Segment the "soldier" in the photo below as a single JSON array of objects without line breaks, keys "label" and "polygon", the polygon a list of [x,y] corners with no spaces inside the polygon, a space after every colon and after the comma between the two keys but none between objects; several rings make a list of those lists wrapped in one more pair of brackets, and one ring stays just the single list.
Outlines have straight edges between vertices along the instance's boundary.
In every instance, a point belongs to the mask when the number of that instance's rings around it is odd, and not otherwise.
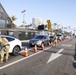
[{"label": "soldier", "polygon": [[[5,56],[5,62],[7,62],[9,55],[9,50],[10,46],[7,39],[3,37],[1,38],[0,39],[0,44],[2,48],[0,54],[1,59],[0,63],[3,63],[4,57]],[[6,54],[6,56],[4,55]]]},{"label": "soldier", "polygon": [[55,33],[53,40],[54,40],[54,46],[58,45],[57,44],[58,38]]}]

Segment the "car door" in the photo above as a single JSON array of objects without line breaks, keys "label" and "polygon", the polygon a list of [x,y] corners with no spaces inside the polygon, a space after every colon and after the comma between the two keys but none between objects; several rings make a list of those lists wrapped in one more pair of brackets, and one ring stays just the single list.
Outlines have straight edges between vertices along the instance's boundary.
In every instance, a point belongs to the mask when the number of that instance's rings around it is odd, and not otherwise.
[{"label": "car door", "polygon": [[44,36],[45,44],[48,44],[49,41],[48,36]]}]

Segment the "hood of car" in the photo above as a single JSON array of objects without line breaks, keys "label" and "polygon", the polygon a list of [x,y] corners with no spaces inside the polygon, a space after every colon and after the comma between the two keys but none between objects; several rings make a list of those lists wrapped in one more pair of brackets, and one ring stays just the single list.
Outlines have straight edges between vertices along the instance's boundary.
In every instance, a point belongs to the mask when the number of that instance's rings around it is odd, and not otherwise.
[{"label": "hood of car", "polygon": [[34,42],[39,41],[39,39],[31,39],[30,41]]}]

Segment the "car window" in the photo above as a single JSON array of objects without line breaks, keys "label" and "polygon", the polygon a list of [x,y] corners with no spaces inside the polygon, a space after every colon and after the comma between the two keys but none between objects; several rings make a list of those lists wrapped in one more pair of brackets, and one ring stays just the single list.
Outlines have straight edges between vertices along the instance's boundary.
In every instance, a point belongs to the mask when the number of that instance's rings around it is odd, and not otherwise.
[{"label": "car window", "polygon": [[45,37],[43,36],[36,36],[35,39],[43,39]]},{"label": "car window", "polygon": [[53,38],[53,36],[50,36],[50,38]]},{"label": "car window", "polygon": [[14,38],[6,37],[5,37],[9,42],[15,40]]},{"label": "car window", "polygon": [[46,36],[44,36],[44,39],[46,39]]},{"label": "car window", "polygon": [[59,36],[63,36],[61,35],[56,35]]}]

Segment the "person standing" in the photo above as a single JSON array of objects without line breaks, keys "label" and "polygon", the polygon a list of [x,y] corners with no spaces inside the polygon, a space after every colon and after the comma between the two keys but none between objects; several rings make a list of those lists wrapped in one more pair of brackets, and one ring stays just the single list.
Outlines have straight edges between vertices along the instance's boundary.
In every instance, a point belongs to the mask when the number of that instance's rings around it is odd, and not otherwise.
[{"label": "person standing", "polygon": [[0,54],[0,63],[3,63],[4,57],[5,55],[5,62],[7,62],[9,57],[9,50],[10,46],[8,40],[6,38],[2,37],[0,37],[0,44],[2,48]]},{"label": "person standing", "polygon": [[56,47],[58,39],[58,38],[55,33],[53,40],[54,40],[54,45],[52,45]]}]

